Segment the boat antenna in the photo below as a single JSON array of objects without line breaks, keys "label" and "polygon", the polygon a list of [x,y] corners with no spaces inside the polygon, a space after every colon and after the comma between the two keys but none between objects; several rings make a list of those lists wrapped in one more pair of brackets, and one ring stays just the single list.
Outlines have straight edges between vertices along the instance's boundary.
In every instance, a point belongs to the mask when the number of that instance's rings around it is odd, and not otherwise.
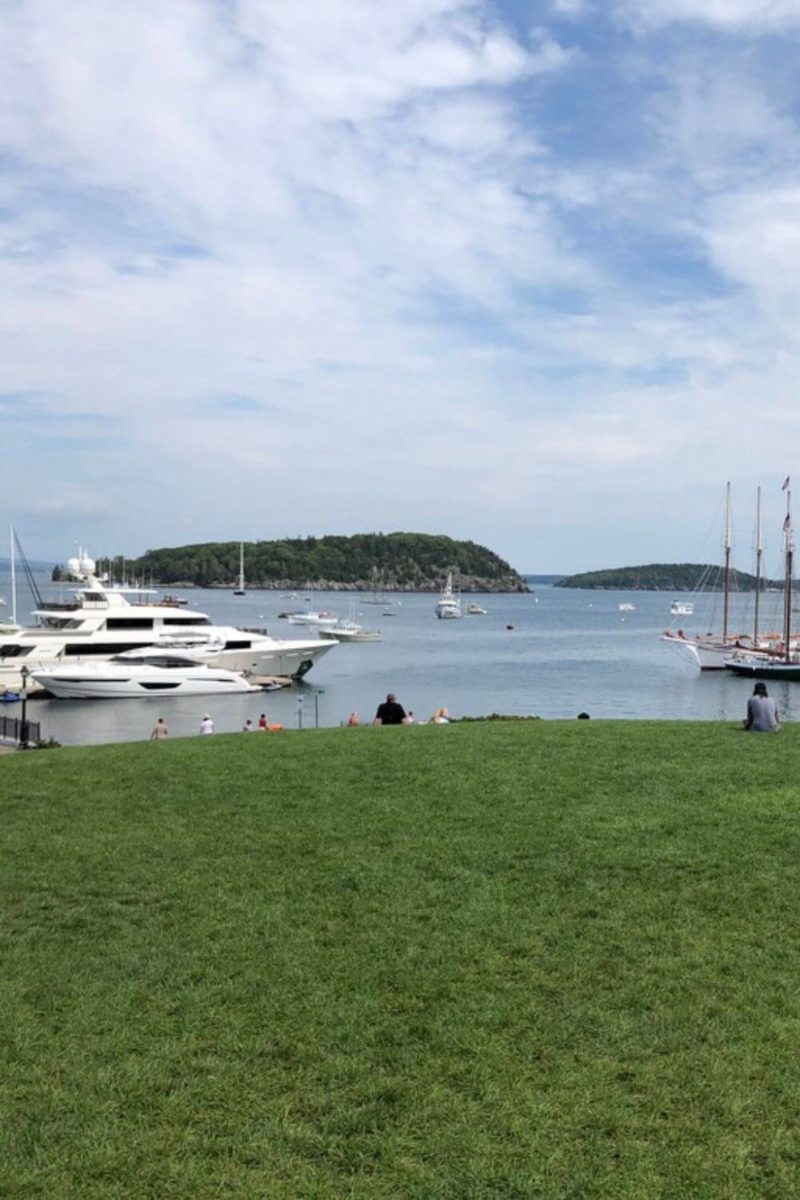
[{"label": "boat antenna", "polygon": [[22,563],[26,579],[37,608],[43,608],[43,598],[37,584],[31,567],[28,561],[17,534],[15,530],[13,533],[13,540]]},{"label": "boat antenna", "polygon": [[791,516],[791,490],[787,490],[787,513],[783,528],[785,536],[785,582],[784,605],[784,654],[786,662],[790,662],[791,611],[792,607],[792,580],[793,558],[793,536]]},{"label": "boat antenna", "polygon": [[757,646],[759,629],[759,617],[763,548],[761,507],[761,489],[760,484],[757,488],[756,524],[756,565],[755,588],[753,643]]},{"label": "boat antenna", "polygon": [[726,489],[724,540],[724,592],[723,615],[723,625],[722,634],[723,642],[727,642],[728,634],[730,588],[731,527],[731,512],[730,507],[731,485],[727,482]]}]

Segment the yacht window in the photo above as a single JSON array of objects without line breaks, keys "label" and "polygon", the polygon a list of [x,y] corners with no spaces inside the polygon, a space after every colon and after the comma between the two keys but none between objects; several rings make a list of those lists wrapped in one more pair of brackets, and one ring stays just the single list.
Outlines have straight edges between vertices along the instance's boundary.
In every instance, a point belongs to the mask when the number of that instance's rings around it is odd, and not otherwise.
[{"label": "yacht window", "polygon": [[166,626],[187,626],[206,625],[212,623],[207,619],[201,619],[191,616],[183,617],[166,617],[162,619],[162,624]]},{"label": "yacht window", "polygon": [[0,646],[0,658],[13,657],[20,657],[28,655],[33,648],[32,646],[26,647],[14,644],[8,644],[10,645]]},{"label": "yacht window", "polygon": [[226,650],[251,649],[253,643],[249,640],[229,640],[225,642],[224,649]]},{"label": "yacht window", "polygon": [[83,592],[83,597],[85,601],[94,602],[106,602],[106,596],[102,593]]},{"label": "yacht window", "polygon": [[66,656],[80,657],[97,656],[111,657],[129,650],[140,648],[141,643],[118,643],[104,644],[91,643],[67,644],[64,651]]},{"label": "yacht window", "polygon": [[132,617],[110,618],[106,619],[106,625],[107,629],[153,629],[153,618]]}]

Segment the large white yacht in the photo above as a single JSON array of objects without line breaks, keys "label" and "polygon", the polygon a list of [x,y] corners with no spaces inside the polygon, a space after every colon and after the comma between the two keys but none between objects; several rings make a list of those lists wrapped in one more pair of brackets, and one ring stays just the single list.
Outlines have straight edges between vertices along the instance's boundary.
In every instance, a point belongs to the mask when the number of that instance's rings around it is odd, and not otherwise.
[{"label": "large white yacht", "polygon": [[[253,630],[217,625],[204,612],[177,612],[174,606],[149,600],[155,594],[141,589],[126,589],[109,586],[97,577],[94,560],[83,554],[66,564],[76,584],[71,601],[45,604],[33,613],[37,624],[0,634],[0,688],[18,689],[22,682],[21,669],[25,665],[31,675],[60,663],[95,662],[148,646],[203,651],[203,661],[215,666],[262,675],[301,677],[336,644],[328,640],[281,640],[270,637],[265,630]],[[139,601],[128,598],[135,593]]]}]

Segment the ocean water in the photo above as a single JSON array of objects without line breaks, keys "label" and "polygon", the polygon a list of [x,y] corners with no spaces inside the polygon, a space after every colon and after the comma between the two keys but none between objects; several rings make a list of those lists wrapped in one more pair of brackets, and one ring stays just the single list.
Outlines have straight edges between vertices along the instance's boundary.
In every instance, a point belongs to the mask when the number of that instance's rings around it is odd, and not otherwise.
[{"label": "ocean water", "polygon": [[[435,619],[435,595],[393,595],[388,617],[364,595],[355,596],[355,616],[364,626],[383,629],[383,641],[336,646],[299,686],[259,696],[148,698],[106,702],[37,700],[29,702],[29,719],[41,721],[43,734],[67,744],[97,743],[147,738],[157,716],[164,715],[173,737],[196,733],[204,711],[211,712],[218,732],[240,730],[247,716],[257,721],[260,711],[289,728],[339,725],[355,710],[363,722],[369,720],[389,690],[422,721],[443,705],[455,716],[497,713],[573,720],[581,710],[596,718],[736,720],[742,717],[753,685],[726,672],[701,673],[658,637],[671,622],[692,633],[720,628],[720,611],[675,619],[669,616],[671,593],[592,592],[537,585],[534,594],[473,596],[488,609],[487,615],[446,622]],[[268,628],[273,637],[307,637],[306,630],[278,618],[280,612],[303,605],[276,592],[251,592],[239,598],[224,590],[185,590],[191,606],[224,623]],[[769,687],[786,719],[800,715],[800,684],[781,683]],[[348,618],[351,599],[348,594],[314,592],[311,608],[332,610]],[[749,629],[751,596],[732,599],[732,628]],[[2,705],[5,715],[18,715],[18,705]],[[619,612],[622,601],[635,604],[635,612]],[[20,618],[26,620],[31,604],[20,603]],[[0,576],[0,594],[8,594]]]}]

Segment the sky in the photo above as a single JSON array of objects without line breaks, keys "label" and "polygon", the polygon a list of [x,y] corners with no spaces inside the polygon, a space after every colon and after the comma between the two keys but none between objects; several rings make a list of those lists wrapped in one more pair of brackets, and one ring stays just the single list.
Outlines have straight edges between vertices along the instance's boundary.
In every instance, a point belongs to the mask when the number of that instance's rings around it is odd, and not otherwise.
[{"label": "sky", "polygon": [[82,543],[97,555],[197,542],[401,530],[448,534],[486,544],[522,571],[564,572],[656,561],[703,561],[718,548],[720,496],[732,480],[738,549],[750,554],[756,484],[763,484],[768,540],[779,543],[784,481],[800,448],[800,77],[798,0],[309,0],[299,5],[251,0],[7,0],[0,8],[0,462],[3,480],[0,520],[15,524],[29,557],[64,561]]}]

